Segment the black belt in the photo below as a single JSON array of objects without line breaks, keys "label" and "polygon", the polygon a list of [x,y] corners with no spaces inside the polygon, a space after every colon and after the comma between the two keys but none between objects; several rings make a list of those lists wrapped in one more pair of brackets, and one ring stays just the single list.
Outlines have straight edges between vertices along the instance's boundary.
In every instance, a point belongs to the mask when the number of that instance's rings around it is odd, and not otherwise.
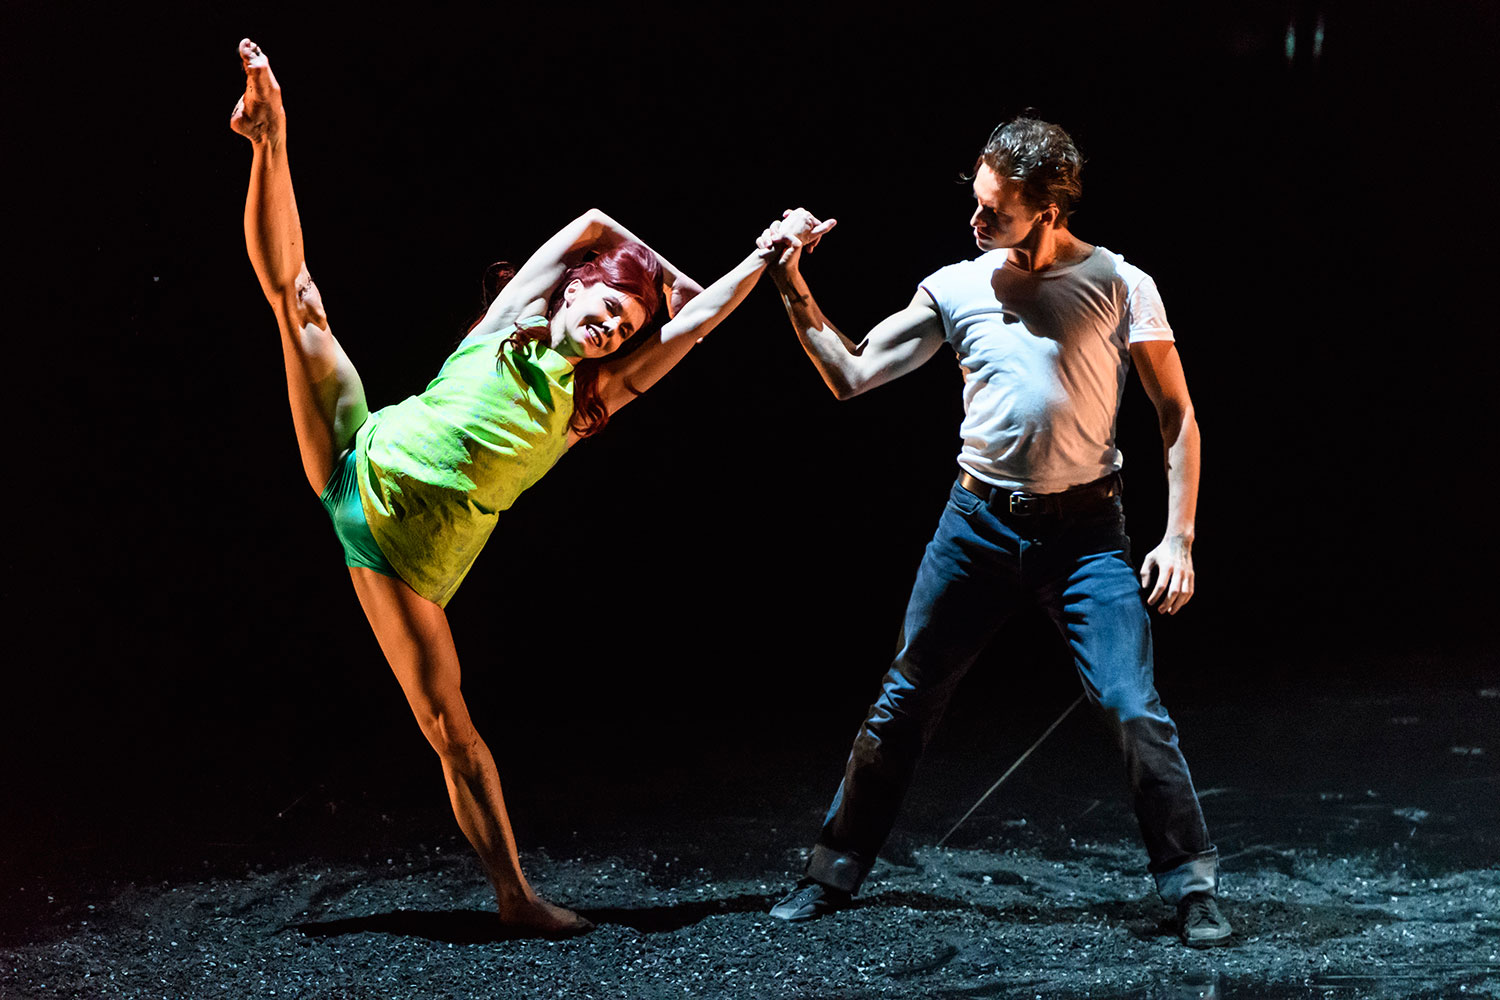
[{"label": "black belt", "polygon": [[988,505],[1000,512],[1020,516],[1044,514],[1069,514],[1098,509],[1104,501],[1112,499],[1121,492],[1121,480],[1117,472],[1100,479],[1059,493],[1033,494],[1022,491],[1013,491],[991,485],[962,470],[959,480],[960,485],[966,490],[985,500]]}]

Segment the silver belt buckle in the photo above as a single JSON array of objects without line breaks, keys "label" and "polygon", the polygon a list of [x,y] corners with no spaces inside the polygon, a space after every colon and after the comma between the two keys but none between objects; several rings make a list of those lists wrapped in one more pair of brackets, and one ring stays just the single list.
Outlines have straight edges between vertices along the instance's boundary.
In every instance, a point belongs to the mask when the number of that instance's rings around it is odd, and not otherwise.
[{"label": "silver belt buckle", "polygon": [[1008,503],[1008,512],[1013,515],[1026,516],[1034,513],[1033,506],[1041,498],[1019,491],[1015,491],[1009,494]]}]

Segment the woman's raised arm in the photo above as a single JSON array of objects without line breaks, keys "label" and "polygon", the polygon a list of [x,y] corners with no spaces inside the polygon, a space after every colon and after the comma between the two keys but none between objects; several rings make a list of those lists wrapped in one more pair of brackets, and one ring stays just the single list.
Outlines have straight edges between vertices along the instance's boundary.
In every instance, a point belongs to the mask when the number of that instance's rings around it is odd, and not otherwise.
[{"label": "woman's raised arm", "polygon": [[769,258],[781,252],[785,245],[778,243],[767,249],[758,248],[692,300],[657,332],[648,335],[651,339],[618,359],[605,358],[601,361],[597,383],[601,400],[611,414],[644,392],[668,372],[703,338],[740,304],[761,277]]},{"label": "woman's raised arm", "polygon": [[601,400],[612,414],[645,391],[674,367],[698,343],[740,304],[759,279],[769,261],[795,249],[812,249],[836,223],[835,219],[821,222],[802,208],[783,213],[783,220],[765,229],[749,255],[680,310],[647,342],[618,359],[606,358],[601,362],[598,381]]},{"label": "woman's raised arm", "polygon": [[591,209],[561,229],[532,254],[490,304],[485,316],[472,333],[489,333],[510,325],[524,317],[542,314],[567,269],[580,263],[589,251],[604,253],[626,242],[640,243],[655,256],[662,269],[669,317],[675,316],[688,301],[702,290],[700,286],[614,219],[598,209]]}]

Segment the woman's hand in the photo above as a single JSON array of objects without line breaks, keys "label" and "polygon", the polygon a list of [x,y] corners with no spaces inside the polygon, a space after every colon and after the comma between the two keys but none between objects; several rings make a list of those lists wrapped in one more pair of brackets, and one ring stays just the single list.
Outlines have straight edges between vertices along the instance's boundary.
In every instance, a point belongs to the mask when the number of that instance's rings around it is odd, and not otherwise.
[{"label": "woman's hand", "polygon": [[780,236],[777,223],[773,222],[765,228],[756,240],[757,252],[762,259],[774,259],[782,256],[782,252],[792,246],[792,241],[788,238]]},{"label": "woman's hand", "polygon": [[824,235],[838,223],[835,219],[820,221],[807,210],[799,208],[785,211],[781,220],[774,222],[764,230],[757,242],[764,256],[770,257],[779,249],[774,262],[779,268],[794,264],[801,250],[812,251]]},{"label": "woman's hand", "polygon": [[668,320],[675,318],[692,299],[704,290],[695,280],[679,272],[666,272],[665,277],[665,307]]},{"label": "woman's hand", "polygon": [[780,234],[800,241],[800,245],[808,252],[813,251],[824,235],[837,225],[837,219],[830,219],[825,222],[817,219],[814,215],[804,208],[786,210],[779,225]]}]

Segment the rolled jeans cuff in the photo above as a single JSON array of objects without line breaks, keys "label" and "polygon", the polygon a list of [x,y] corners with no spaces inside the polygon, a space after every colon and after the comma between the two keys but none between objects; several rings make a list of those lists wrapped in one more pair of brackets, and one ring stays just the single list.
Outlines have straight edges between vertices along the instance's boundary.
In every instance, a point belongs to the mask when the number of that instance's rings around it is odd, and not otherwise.
[{"label": "rolled jeans cuff", "polygon": [[1216,895],[1218,886],[1218,862],[1216,849],[1211,849],[1163,872],[1153,873],[1159,895],[1169,905],[1175,906],[1188,894],[1201,891]]},{"label": "rolled jeans cuff", "polygon": [[808,877],[826,886],[853,894],[862,882],[865,872],[859,861],[853,857],[834,850],[822,844],[816,844],[813,849],[806,871]]}]

